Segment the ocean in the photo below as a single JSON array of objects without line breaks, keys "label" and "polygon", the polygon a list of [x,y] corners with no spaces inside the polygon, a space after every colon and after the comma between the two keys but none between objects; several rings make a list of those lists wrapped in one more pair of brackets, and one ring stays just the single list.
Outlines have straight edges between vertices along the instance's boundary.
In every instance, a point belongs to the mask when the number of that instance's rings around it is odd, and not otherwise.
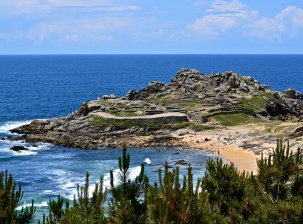
[{"label": "ocean", "polygon": [[[303,55],[14,55],[8,56],[0,54],[0,171],[8,170],[18,182],[22,182],[22,188],[25,192],[20,206],[30,204],[31,199],[35,199],[35,205],[37,206],[35,222],[43,213],[47,213],[47,204],[50,198],[54,199],[59,194],[68,199],[72,199],[76,189],[76,184],[83,184],[87,170],[91,175],[91,185],[98,180],[100,175],[105,175],[105,184],[109,184],[109,170],[118,170],[117,158],[121,155],[121,149],[101,148],[94,150],[87,150],[63,148],[46,143],[33,144],[22,142],[7,142],[6,137],[12,135],[8,130],[36,119],[47,119],[66,116],[81,107],[82,102],[96,99],[105,94],[115,94],[123,97],[132,88],[139,90],[150,82],[159,80],[165,83],[169,83],[171,78],[182,68],[193,68],[208,75],[215,72],[233,71],[244,76],[250,76],[274,90],[282,91],[290,87],[303,93]],[[161,148],[159,153],[153,148],[145,149],[128,149],[131,155],[132,179],[140,172],[140,164],[148,157],[151,161],[151,165],[146,167],[146,172],[150,178],[151,183],[157,181],[157,170],[162,167],[166,160],[172,165],[181,158],[193,165],[194,178],[201,178],[205,171],[205,165],[208,158],[215,158],[215,156],[198,150],[183,150],[179,148]],[[23,145],[29,147],[29,151],[18,153],[8,150],[15,145]],[[182,173],[186,173],[186,166],[181,166]]]}]

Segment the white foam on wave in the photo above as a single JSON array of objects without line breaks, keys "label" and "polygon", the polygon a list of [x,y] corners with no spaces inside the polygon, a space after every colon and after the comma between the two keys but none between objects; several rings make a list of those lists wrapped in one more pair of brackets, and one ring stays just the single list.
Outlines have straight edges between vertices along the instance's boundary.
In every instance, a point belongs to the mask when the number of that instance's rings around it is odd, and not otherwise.
[{"label": "white foam on wave", "polygon": [[[77,184],[81,185],[79,186],[84,186],[84,181],[83,177],[76,177],[74,173],[66,170],[61,169],[57,169],[55,170],[47,171],[46,174],[49,174],[56,175],[49,178],[58,183],[58,188],[56,191],[50,190],[46,190],[42,192],[45,194],[59,194],[64,197],[70,200],[73,200],[75,194],[77,197]],[[92,197],[92,195],[95,189],[95,183],[99,183],[99,176],[94,178],[91,175],[90,179],[89,190],[89,197]],[[139,175],[141,170],[141,166],[137,166],[129,169],[130,173],[129,177],[131,181],[132,180],[133,180]],[[104,175],[104,178],[103,189],[107,188],[108,190],[110,187],[110,174],[108,171],[108,173]],[[117,169],[113,171],[114,179],[114,185],[117,186],[119,182],[119,173],[120,171],[121,170]]]},{"label": "white foam on wave", "polygon": [[147,157],[144,161],[145,163],[149,165],[150,163],[151,165],[151,160],[148,158]]},{"label": "white foam on wave", "polygon": [[[47,190],[42,192],[45,194],[59,194],[63,197],[67,198],[71,201],[73,199],[73,195],[76,194],[76,189],[77,183],[81,182],[80,181],[80,178],[76,177],[74,173],[67,170],[61,169],[57,169],[55,170],[50,170],[45,172],[46,175],[51,175],[49,178],[57,183],[58,189],[54,191],[55,190]],[[81,177],[81,181],[83,180]]]},{"label": "white foam on wave", "polygon": [[[135,178],[139,175],[141,170],[141,166],[137,166],[129,169],[130,175],[129,173],[129,178],[131,181],[135,180]],[[105,188],[110,189],[110,175],[109,173],[104,176],[103,191]],[[114,181],[114,186],[117,186],[119,183],[119,175],[120,171],[121,170],[117,169],[113,171]],[[90,184],[89,189],[89,197],[92,197],[93,193],[95,189],[95,182],[94,184]],[[98,183],[99,183],[99,181],[95,181]],[[76,191],[75,192],[76,194]]]},{"label": "white foam on wave", "polygon": [[0,153],[4,154],[2,155],[11,156],[23,156],[36,155],[37,153],[37,152],[30,150],[26,150],[14,151],[9,149],[15,145],[16,144],[8,144],[10,145],[5,145],[1,146]]},{"label": "white foam on wave", "polygon": [[6,134],[10,133],[9,130],[16,128],[23,125],[28,124],[32,121],[30,120],[26,120],[28,121],[11,121],[7,122],[0,126],[0,133],[8,133]]},{"label": "white foam on wave", "polygon": [[34,151],[36,151],[48,149],[53,145],[50,143],[39,143],[28,147],[29,150]]},{"label": "white foam on wave", "polygon": [[[39,152],[37,151],[45,150],[49,149],[52,145],[53,144],[47,143],[36,143],[33,145],[30,144],[23,141],[14,141],[4,140],[0,140],[0,154],[4,155],[5,156],[24,156],[35,155]],[[23,146],[27,148],[29,150],[23,150],[17,151],[9,150],[14,146]]]},{"label": "white foam on wave", "polygon": [[[24,204],[20,205],[15,209],[17,210],[21,210],[23,206],[24,210],[26,206],[27,207],[29,208],[32,204],[33,203],[22,203]],[[48,205],[46,201],[44,201],[40,203],[34,203],[34,206],[37,207],[48,207]]]},{"label": "white foam on wave", "polygon": [[27,150],[21,150],[19,151],[13,151],[13,154],[16,156],[24,156],[35,155],[38,153],[33,151]]}]

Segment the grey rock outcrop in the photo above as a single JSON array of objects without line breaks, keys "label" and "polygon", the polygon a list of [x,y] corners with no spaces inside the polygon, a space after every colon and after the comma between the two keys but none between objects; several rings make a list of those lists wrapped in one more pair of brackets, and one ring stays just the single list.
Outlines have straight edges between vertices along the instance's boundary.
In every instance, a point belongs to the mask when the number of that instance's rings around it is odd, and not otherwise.
[{"label": "grey rock outcrop", "polygon": [[[127,142],[127,147],[163,146],[164,145],[179,146],[180,142],[169,134],[174,133],[180,136],[194,132],[193,130],[187,129],[189,121],[194,127],[198,123],[206,123],[216,125],[211,119],[215,116],[242,113],[262,119],[303,120],[303,94],[290,88],[281,93],[273,90],[250,77],[241,76],[232,71],[207,75],[193,69],[183,68],[171,80],[168,84],[158,81],[149,83],[146,88],[142,88],[138,91],[131,89],[123,99],[113,94],[105,95],[100,99],[83,103],[80,109],[65,118],[60,118],[49,120],[35,120],[29,124],[10,130],[14,133],[23,134],[22,136],[12,137],[8,140],[24,140],[28,142],[49,142],[60,146],[96,149],[101,146],[112,147],[118,147]],[[294,136],[302,135],[302,131],[298,128]]]},{"label": "grey rock outcrop", "polygon": [[[191,102],[209,107],[221,107],[225,112],[227,107],[231,114],[233,108],[239,108],[233,111],[239,113],[241,109],[243,113],[256,114],[253,116],[260,116],[269,119],[279,119],[283,120],[292,119],[299,119],[303,113],[303,97],[301,93],[290,88],[281,93],[270,89],[268,85],[263,85],[249,76],[241,76],[231,70],[223,73],[213,73],[208,76],[194,69],[184,68],[177,72],[176,76],[172,78],[170,84],[164,84],[161,82],[152,82],[148,84],[147,88],[143,88],[137,92],[134,88],[127,94],[127,98],[131,100],[139,100],[157,102],[163,106],[179,106],[181,102]],[[189,111],[193,113],[196,111]]]}]

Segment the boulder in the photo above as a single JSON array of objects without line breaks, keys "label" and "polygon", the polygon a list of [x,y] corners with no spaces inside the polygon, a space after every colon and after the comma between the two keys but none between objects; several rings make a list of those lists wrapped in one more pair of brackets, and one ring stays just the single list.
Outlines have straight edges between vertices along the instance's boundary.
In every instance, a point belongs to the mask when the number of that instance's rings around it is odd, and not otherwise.
[{"label": "boulder", "polygon": [[296,91],[294,89],[290,88],[285,90],[282,92],[286,95],[285,96],[291,99],[295,99],[296,93]]},{"label": "boulder", "polygon": [[108,95],[103,95],[102,98],[102,100],[105,100],[110,99],[110,96]]},{"label": "boulder", "polygon": [[88,110],[91,112],[97,110],[101,108],[101,105],[99,105],[93,104],[95,105],[90,105],[88,106]]},{"label": "boulder", "polygon": [[9,149],[17,152],[19,152],[23,150],[27,150],[29,149],[23,146],[14,146],[11,148]]},{"label": "boulder", "polygon": [[113,94],[110,94],[110,98],[112,99],[116,99],[120,97]]},{"label": "boulder", "polygon": [[158,81],[154,82],[150,82],[148,85],[148,89],[147,87],[149,93],[154,93],[159,92],[161,87],[165,85],[163,84],[165,83]]},{"label": "boulder", "polygon": [[303,126],[302,126],[295,128],[294,133],[302,132],[303,130]]},{"label": "boulder", "polygon": [[88,106],[86,102],[83,102],[81,107],[80,110],[80,114],[84,116],[86,116],[88,114],[89,110]]},{"label": "boulder", "polygon": [[134,89],[130,89],[132,90],[129,90],[125,98],[127,99],[125,100],[133,100],[137,94],[136,90]]},{"label": "boulder", "polygon": [[40,125],[46,125],[50,123],[50,121],[48,120],[35,120],[31,122],[31,124]]},{"label": "boulder", "polygon": [[240,87],[239,87],[242,91],[247,92],[249,92],[250,91],[248,85],[243,81],[241,82],[240,83]]},{"label": "boulder", "polygon": [[174,164],[179,165],[188,165],[187,161],[186,163],[185,160],[181,159],[182,160],[179,160]]},{"label": "boulder", "polygon": [[18,141],[25,140],[27,136],[27,134],[23,135],[9,138],[6,139],[13,141]]}]

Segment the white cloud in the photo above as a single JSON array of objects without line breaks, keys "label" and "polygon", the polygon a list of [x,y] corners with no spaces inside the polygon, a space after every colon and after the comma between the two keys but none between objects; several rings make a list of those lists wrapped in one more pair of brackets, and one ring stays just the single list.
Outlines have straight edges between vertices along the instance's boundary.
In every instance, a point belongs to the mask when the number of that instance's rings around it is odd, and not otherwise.
[{"label": "white cloud", "polygon": [[244,4],[243,4],[238,0],[234,0],[230,3],[226,2],[227,1],[216,0],[211,4],[211,8],[205,11],[208,12],[240,12],[240,13],[244,11],[248,7]]},{"label": "white cloud", "polygon": [[118,42],[121,40],[116,39],[111,36],[105,35],[101,35],[97,36],[87,36],[88,39],[93,42],[114,42],[112,41],[116,42]]},{"label": "white cloud", "polygon": [[163,35],[164,32],[163,29],[159,29],[157,30],[149,33],[145,33],[137,32],[134,36],[135,40],[140,41],[146,41],[150,39],[160,39]]},{"label": "white cloud", "polygon": [[72,35],[66,35],[65,38],[67,41],[73,41],[74,42],[79,41],[79,36],[74,34],[70,34]]},{"label": "white cloud", "polygon": [[114,6],[116,7],[109,8],[108,11],[118,11],[133,10],[140,10],[141,8],[137,6]]},{"label": "white cloud", "polygon": [[118,33],[125,29],[126,30],[136,22],[131,19],[120,17],[104,17],[97,19],[85,19],[63,20],[57,21],[41,22],[33,27],[29,30],[24,32],[23,37],[31,40],[36,41],[42,42],[48,40],[65,42],[63,41],[76,42],[94,42],[117,41],[121,40],[117,38],[114,38],[111,34]]},{"label": "white cloud", "polygon": [[281,21],[278,21],[274,19],[266,18],[261,18],[253,23],[253,25],[249,25],[251,28],[248,34],[252,36],[256,36],[267,39],[279,39],[281,34],[285,29]]},{"label": "white cloud", "polygon": [[201,6],[203,6],[207,4],[203,1],[194,1],[193,0],[192,5],[200,7]]},{"label": "white cloud", "polygon": [[76,12],[82,12],[103,11],[111,12],[115,11],[136,10],[142,9],[138,6],[130,5],[125,5],[117,4],[110,0],[48,0],[44,1],[40,0],[12,0],[6,1],[0,1],[0,11],[1,15],[8,15],[29,14],[51,12],[56,12],[59,10],[71,11]]},{"label": "white cloud", "polygon": [[303,10],[294,6],[288,6],[279,13],[273,18],[266,17],[260,18],[258,17],[259,13],[257,10],[250,10],[247,5],[243,4],[238,0],[233,0],[229,2],[221,0],[215,0],[211,5],[209,9],[206,10],[202,18],[198,18],[195,22],[187,26],[187,30],[197,31],[202,37],[217,37],[221,34],[233,28],[236,28],[237,35],[256,36],[265,39],[273,39],[280,40],[285,33],[287,36],[292,38],[297,36],[298,31],[303,28]]},{"label": "white cloud", "polygon": [[218,36],[220,32],[224,32],[231,28],[239,25],[243,20],[247,20],[259,14],[255,11],[248,11],[246,5],[241,3],[239,0],[234,0],[229,3],[225,1],[216,0],[211,4],[211,8],[207,9],[205,13],[206,13],[202,18],[198,19],[194,23],[187,26],[187,29],[197,31],[203,35],[207,37],[208,36]]},{"label": "white cloud", "polygon": [[2,39],[7,42],[10,42],[15,40],[19,40],[24,38],[24,33],[17,31],[13,32],[6,32],[0,33],[0,39]]},{"label": "white cloud", "polygon": [[111,5],[112,1],[110,0],[46,0],[46,2],[54,6],[59,7],[85,7],[102,6],[106,6]]},{"label": "white cloud", "polygon": [[0,12],[2,16],[4,15],[8,15],[25,14],[37,12],[46,12],[50,10],[51,10],[51,5],[44,3],[38,0],[26,0],[22,1],[16,0],[10,0],[8,1],[0,1]]},{"label": "white cloud", "polygon": [[176,41],[180,40],[180,36],[173,34],[172,34],[166,38],[171,41]]},{"label": "white cloud", "polygon": [[303,10],[294,6],[288,6],[273,18],[269,18],[267,17],[259,19],[250,24],[251,31],[247,33],[252,36],[257,36],[261,38],[270,39],[281,39],[282,35],[286,34],[287,36],[292,38],[296,37],[298,29],[303,28]]}]

